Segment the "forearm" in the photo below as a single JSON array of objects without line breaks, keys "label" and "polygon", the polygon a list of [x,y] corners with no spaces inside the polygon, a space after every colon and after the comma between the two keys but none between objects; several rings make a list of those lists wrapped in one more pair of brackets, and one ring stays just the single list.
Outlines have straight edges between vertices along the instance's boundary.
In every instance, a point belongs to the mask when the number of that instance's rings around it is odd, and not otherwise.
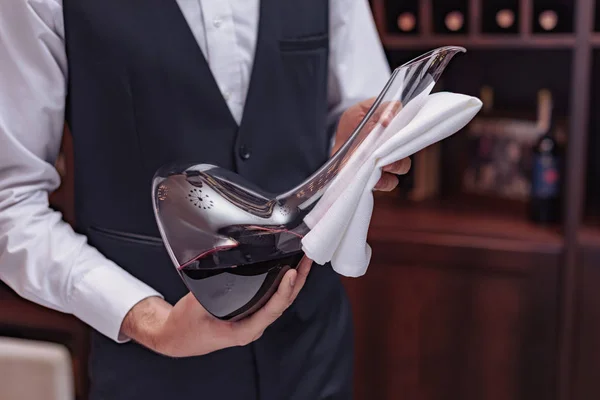
[{"label": "forearm", "polygon": [[30,183],[20,182],[9,188],[15,179],[27,177],[25,173],[0,180],[0,279],[23,297],[43,306],[74,315],[98,331],[116,341],[124,341],[128,339],[119,332],[123,319],[133,306],[145,298],[161,295],[125,271],[88,244],[85,237],[74,232],[71,227],[62,220],[60,214],[50,209],[47,204],[47,194]]},{"label": "forearm", "polygon": [[164,346],[161,336],[170,312],[173,307],[160,297],[149,297],[139,302],[128,312],[123,321],[121,329],[121,333],[126,336],[146,347],[160,353],[167,353],[168,351]]},{"label": "forearm", "polygon": [[72,314],[103,334],[118,341],[127,339],[119,336],[122,321],[131,308],[145,298],[161,295],[128,273],[87,243],[86,237],[75,232],[48,204],[48,194],[60,186],[59,175],[53,166],[60,147],[64,121],[67,62],[60,21],[62,13],[58,2],[36,2],[14,1],[0,15],[0,59],[2,63],[0,102],[0,278],[24,298],[52,309]]}]

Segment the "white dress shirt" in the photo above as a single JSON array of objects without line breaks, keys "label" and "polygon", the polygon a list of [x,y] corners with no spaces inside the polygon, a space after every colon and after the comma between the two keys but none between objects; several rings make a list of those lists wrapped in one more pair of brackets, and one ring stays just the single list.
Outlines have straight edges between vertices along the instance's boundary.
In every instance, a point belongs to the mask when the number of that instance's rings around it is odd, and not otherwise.
[{"label": "white dress shirt", "polygon": [[[60,146],[64,120],[66,90],[68,76],[61,0],[0,0],[0,147],[0,279],[25,298],[47,307],[74,315],[108,337],[120,342],[129,340],[120,334],[121,323],[127,313],[136,303],[149,296],[163,296],[152,288],[132,276],[87,243],[86,237],[76,233],[48,204],[48,194],[59,187],[60,178],[54,166]],[[232,113],[239,123],[244,106],[253,60],[258,20],[259,0],[178,0],[179,5],[206,58]],[[389,77],[389,68],[373,22],[367,0],[331,0],[330,23],[329,106],[332,117],[355,102],[377,95]]]}]

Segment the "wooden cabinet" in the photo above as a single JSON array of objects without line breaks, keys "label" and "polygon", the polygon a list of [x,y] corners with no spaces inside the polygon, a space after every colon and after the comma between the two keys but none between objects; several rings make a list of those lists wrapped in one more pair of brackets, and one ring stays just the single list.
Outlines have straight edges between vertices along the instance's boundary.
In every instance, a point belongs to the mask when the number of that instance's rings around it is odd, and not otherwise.
[{"label": "wooden cabinet", "polygon": [[600,246],[600,235],[594,238],[590,235],[582,246],[580,256],[582,268],[580,295],[577,302],[575,337],[573,378],[574,382],[573,399],[582,400],[597,400],[600,392]]},{"label": "wooden cabinet", "polygon": [[[449,45],[466,46],[467,54],[455,60],[443,77],[443,89],[477,95],[481,87],[490,85],[504,92],[496,101],[519,108],[540,89],[549,88],[555,96],[555,111],[568,118],[563,215],[557,226],[540,227],[530,223],[522,210],[507,211],[510,202],[491,204],[482,200],[441,197],[437,204],[388,205],[375,211],[371,240],[375,260],[364,277],[346,281],[355,309],[357,332],[357,388],[360,399],[498,399],[583,400],[600,398],[600,293],[600,220],[592,210],[600,210],[598,190],[597,158],[599,97],[595,95],[599,80],[595,75],[600,54],[599,3],[593,0],[560,1],[559,18],[567,20],[567,29],[540,32],[534,23],[540,8],[553,8],[559,3],[530,0],[518,0],[518,29],[509,35],[487,33],[481,19],[488,0],[468,0],[468,30],[458,35],[437,34],[431,23],[439,10],[432,0],[418,0],[419,33],[408,35],[388,28],[394,11],[388,0],[371,0],[375,21],[393,68],[434,47]],[[455,167],[466,155],[448,146],[441,162],[442,186],[452,186],[451,181],[456,179]],[[378,307],[391,312],[380,317]]]},{"label": "wooden cabinet", "polygon": [[[430,226],[424,232],[426,217],[381,200],[373,218],[370,240],[373,250],[373,260],[366,274],[360,278],[344,279],[353,306],[356,330],[356,399],[481,400],[553,399],[555,378],[558,298],[556,294],[561,246],[560,241],[540,243],[500,237],[486,239],[470,235],[455,237],[439,222],[443,217],[437,216],[437,232]],[[450,229],[452,219],[465,222],[464,215],[445,214]],[[399,227],[403,225],[416,227],[414,231],[405,231]]]}]

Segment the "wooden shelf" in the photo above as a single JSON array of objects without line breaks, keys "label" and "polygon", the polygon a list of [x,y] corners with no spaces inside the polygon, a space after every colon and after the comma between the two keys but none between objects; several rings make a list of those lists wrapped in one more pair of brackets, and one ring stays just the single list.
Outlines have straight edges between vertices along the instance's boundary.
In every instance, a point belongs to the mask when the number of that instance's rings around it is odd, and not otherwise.
[{"label": "wooden shelf", "polygon": [[[400,50],[413,49],[432,48],[449,45],[465,46],[467,49],[474,48],[496,49],[509,48],[534,48],[557,49],[569,49],[575,47],[575,39],[574,35],[568,34],[561,34],[535,35],[528,36],[518,35],[467,35],[463,36],[455,35],[446,35],[416,36],[410,37],[398,34],[391,34],[387,33],[382,35],[382,41],[385,47],[390,50]],[[600,45],[600,38],[598,42]]]},{"label": "wooden shelf", "polygon": [[377,195],[370,230],[370,237],[377,241],[390,239],[406,241],[436,242],[442,245],[461,247],[476,247],[499,250],[557,254],[562,250],[564,242],[560,228],[555,226],[548,227],[536,225],[527,219],[525,207],[519,208],[512,205],[504,207],[478,202],[471,202],[462,198],[426,201],[421,203],[409,204],[390,195]]}]

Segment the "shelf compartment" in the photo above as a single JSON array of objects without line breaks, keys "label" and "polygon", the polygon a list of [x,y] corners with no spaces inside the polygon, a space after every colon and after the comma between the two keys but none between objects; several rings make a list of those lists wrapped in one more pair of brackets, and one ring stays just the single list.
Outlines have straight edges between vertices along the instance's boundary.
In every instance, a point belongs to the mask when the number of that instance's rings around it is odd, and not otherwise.
[{"label": "shelf compartment", "polygon": [[470,22],[470,17],[469,0],[430,0],[431,8],[431,17],[433,32],[436,34],[444,34],[453,36],[465,34],[471,31]]},{"label": "shelf compartment", "polygon": [[386,0],[384,1],[383,16],[385,23],[383,27],[383,31],[405,36],[415,36],[424,30],[420,23],[421,15],[419,0],[409,0],[401,2]]},{"label": "shelf compartment", "polygon": [[572,0],[533,0],[533,12],[531,16],[532,32],[552,36],[558,34],[573,33],[575,24],[576,3]]},{"label": "shelf compartment", "polygon": [[522,22],[522,17],[520,7],[519,0],[488,0],[481,2],[477,1],[477,5],[481,7],[481,15],[477,22],[480,26],[480,30],[485,34],[498,35],[518,35],[520,31]]}]

